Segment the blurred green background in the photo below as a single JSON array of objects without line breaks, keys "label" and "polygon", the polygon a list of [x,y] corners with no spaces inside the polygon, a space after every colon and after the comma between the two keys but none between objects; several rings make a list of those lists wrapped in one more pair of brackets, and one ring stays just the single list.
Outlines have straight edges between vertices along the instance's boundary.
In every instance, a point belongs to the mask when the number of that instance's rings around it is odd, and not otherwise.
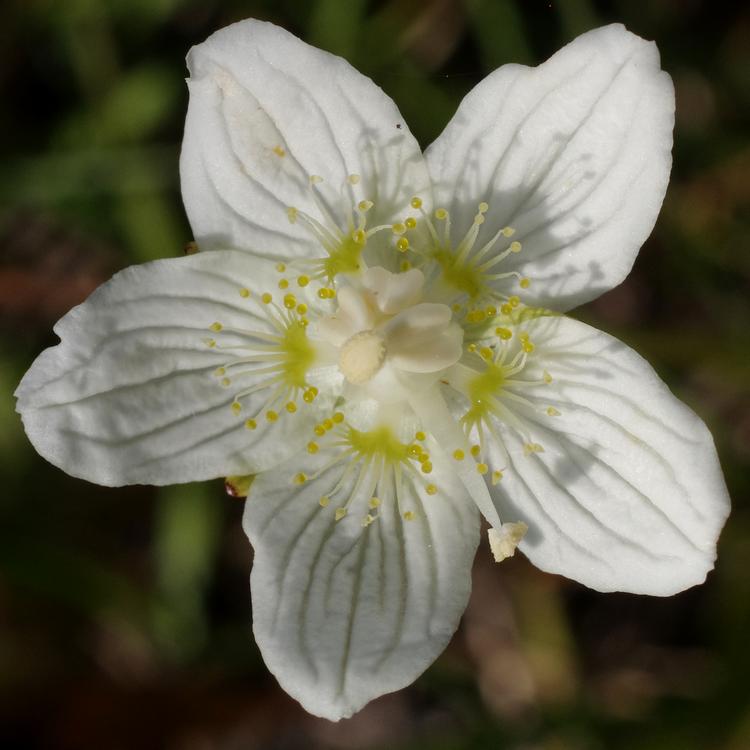
[{"label": "blurred green background", "polygon": [[[224,750],[263,748],[440,748],[734,750],[750,749],[750,473],[750,139],[750,8],[740,3],[692,0],[538,2],[534,0],[248,0],[5,0],[0,8],[0,472],[0,746],[6,748]],[[183,60],[187,49],[221,26],[250,15],[274,21],[312,43],[345,56],[393,96],[423,146],[437,136],[464,94],[490,70],[506,62],[537,64],[582,31],[616,20],[657,43],[678,90],[674,177],[659,222],[626,283],[575,314],[622,338],[650,359],[675,392],[703,416],[714,432],[735,507],[722,539],[717,567],[705,585],[666,600],[626,595],[600,595],[560,578],[539,573],[519,556],[495,568],[482,549],[476,564],[473,597],[461,628],[445,654],[413,687],[375,702],[352,720],[336,725],[311,718],[281,691],[266,670],[252,641],[247,580],[252,554],[240,528],[241,503],[225,496],[220,482],[169,488],[105,489],[69,478],[37,457],[24,435],[10,394],[37,352],[54,342],[52,323],[116,270],[131,263],[178,254],[191,236],[180,202],[177,163],[187,96]]]}]

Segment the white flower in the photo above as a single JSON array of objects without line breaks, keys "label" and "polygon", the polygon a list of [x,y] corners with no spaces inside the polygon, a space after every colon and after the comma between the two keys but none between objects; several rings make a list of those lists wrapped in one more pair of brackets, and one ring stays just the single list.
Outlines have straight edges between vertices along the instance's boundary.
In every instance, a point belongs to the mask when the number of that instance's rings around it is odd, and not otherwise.
[{"label": "white flower", "polygon": [[540,568],[568,576],[598,590],[668,595],[701,582],[714,563],[716,539],[728,512],[728,499],[711,438],[700,419],[673,397],[646,362],[619,341],[560,314],[621,282],[654,224],[668,182],[674,106],[671,79],[660,70],[656,47],[613,25],[581,36],[540,67],[503,66],[474,89],[424,157],[392,101],[344,61],[307,46],[276,26],[249,20],[221,30],[190,52],[190,102],[180,165],[185,204],[201,253],[124,270],[58,323],[59,345],[40,354],[17,390],[18,403],[29,437],[42,455],[71,474],[106,485],[184,482],[226,476],[239,493],[249,490],[244,524],[256,552],[251,581],[255,636],[266,661],[284,688],[311,712],[332,719],[349,716],[373,698],[411,683],[437,656],[451,637],[466,604],[481,515],[490,522],[490,547],[499,561],[519,548]]}]

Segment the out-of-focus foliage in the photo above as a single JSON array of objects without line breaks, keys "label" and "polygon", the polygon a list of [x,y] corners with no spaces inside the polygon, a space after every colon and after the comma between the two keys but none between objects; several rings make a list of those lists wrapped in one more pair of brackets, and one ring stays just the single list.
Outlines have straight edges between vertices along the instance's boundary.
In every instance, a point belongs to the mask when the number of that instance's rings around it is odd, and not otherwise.
[{"label": "out-of-focus foliage", "polygon": [[[0,5],[0,471],[0,746],[11,748],[165,748],[179,750],[275,748],[444,748],[742,750],[750,746],[750,511],[747,500],[750,487],[750,140],[750,10],[739,3],[664,0],[636,3],[619,0],[304,0],[8,0]],[[336,725],[310,718],[281,692],[263,665],[252,640],[247,582],[251,553],[240,529],[241,504],[224,496],[219,483],[171,488],[106,489],[73,480],[40,460],[25,439],[10,396],[23,371],[42,348],[55,342],[51,324],[120,266],[179,253],[191,235],[180,204],[177,161],[187,96],[182,59],[189,46],[231,21],[252,15],[274,21],[315,44],[345,56],[393,96],[423,146],[438,134],[464,94],[490,70],[508,61],[535,64],[583,30],[616,20],[659,44],[665,68],[674,76],[678,104],[674,175],[661,218],[627,282],[577,314],[626,340],[649,358],[678,395],[694,407],[713,428],[735,506],[721,542],[718,566],[704,586],[666,600],[592,593],[571,582],[537,572],[519,557],[495,567],[482,551],[475,569],[475,591],[461,629],[445,654],[413,687],[377,701],[352,720]]]}]

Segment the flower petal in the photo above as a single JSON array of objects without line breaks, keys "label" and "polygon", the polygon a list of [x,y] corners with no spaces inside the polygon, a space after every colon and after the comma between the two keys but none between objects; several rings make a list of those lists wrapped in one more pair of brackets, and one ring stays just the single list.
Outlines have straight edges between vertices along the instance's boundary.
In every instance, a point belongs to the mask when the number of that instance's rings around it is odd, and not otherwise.
[{"label": "flower petal", "polygon": [[[396,503],[393,476],[375,487],[378,461],[348,471],[345,463],[322,469],[329,457],[323,449],[319,454],[294,460],[258,476],[246,504],[244,526],[255,552],[251,582],[255,636],[265,661],[282,686],[311,713],[333,720],[350,716],[375,697],[407,686],[440,654],[456,628],[470,593],[470,570],[479,535],[479,514],[456,480],[436,467],[431,479],[440,490],[432,496],[404,473],[402,490]],[[308,475],[321,471],[319,476],[295,487],[291,478],[301,469]],[[348,502],[348,513],[337,522],[342,501]],[[367,505],[374,494],[381,501],[376,510]],[[331,496],[330,504],[321,508],[320,498]]]},{"label": "flower petal", "polygon": [[[262,304],[259,295],[269,289],[279,298],[278,274],[269,263],[235,251],[221,251],[150,263],[123,270],[62,319],[54,327],[62,342],[41,353],[17,389],[18,407],[32,443],[43,456],[72,475],[107,485],[138,483],[164,484],[254,473],[274,465],[303,445],[303,435],[330,407],[330,397],[322,393],[312,405],[300,402],[296,414],[283,411],[273,424],[259,415],[256,429],[248,429],[245,422],[263,409],[273,389],[260,389],[240,399],[241,409],[230,408],[238,392],[266,381],[269,375],[260,371],[279,362],[262,360],[237,366],[227,364],[253,352],[252,341],[267,348],[258,355],[264,359],[278,330],[270,322],[270,307]],[[259,332],[264,339],[233,333],[234,329]]]},{"label": "flower petal", "polygon": [[[375,224],[401,219],[411,196],[430,186],[422,152],[391,99],[342,59],[309,46],[282,29],[266,22],[246,20],[219,30],[188,54],[190,100],[180,165],[183,197],[194,234],[201,247],[236,247],[287,256],[286,236],[307,240],[307,255],[322,255],[302,221],[289,225],[286,210],[292,205],[319,220],[323,218],[308,179],[321,176],[324,181],[314,187],[338,222],[346,222],[340,208],[344,203],[350,217],[353,206],[364,199],[374,202],[367,219]],[[350,174],[362,178],[356,186],[347,181]]]},{"label": "flower petal", "polygon": [[499,398],[526,428],[510,427],[507,421],[494,420],[506,448],[494,442],[489,457],[494,469],[504,469],[504,476],[492,490],[503,517],[522,520],[530,528],[519,548],[540,568],[565,575],[598,590],[670,595],[703,581],[714,562],[718,535],[729,511],[729,500],[711,436],[702,421],[669,391],[645,360],[618,340],[576,321],[560,317],[539,319],[528,330],[536,350],[525,370],[507,382]]},{"label": "flower petal", "polygon": [[453,226],[463,232],[470,226],[480,200],[490,204],[479,241],[509,225],[524,248],[495,267],[499,271],[516,270],[532,280],[524,299],[559,310],[569,309],[595,297],[619,283],[628,274],[638,250],[652,230],[664,196],[671,167],[674,96],[671,78],[661,71],[657,47],[626,31],[622,25],[611,25],[581,35],[536,69],[507,64],[490,75],[468,94],[441,136],[429,147],[426,156],[435,185],[435,203],[450,209]]}]

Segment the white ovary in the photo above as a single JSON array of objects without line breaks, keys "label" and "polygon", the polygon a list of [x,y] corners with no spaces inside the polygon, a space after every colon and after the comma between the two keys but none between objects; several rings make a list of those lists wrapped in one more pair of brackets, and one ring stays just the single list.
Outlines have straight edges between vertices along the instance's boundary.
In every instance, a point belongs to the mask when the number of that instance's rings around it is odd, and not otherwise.
[{"label": "white ovary", "polygon": [[360,280],[338,290],[338,308],[334,314],[320,319],[316,326],[317,336],[334,350],[338,367],[346,382],[345,397],[355,401],[373,399],[385,405],[407,401],[414,388],[424,388],[435,382],[444,370],[457,362],[462,354],[463,330],[454,320],[448,305],[424,301],[424,274],[416,268],[396,275],[381,267],[373,267],[364,272]]}]

